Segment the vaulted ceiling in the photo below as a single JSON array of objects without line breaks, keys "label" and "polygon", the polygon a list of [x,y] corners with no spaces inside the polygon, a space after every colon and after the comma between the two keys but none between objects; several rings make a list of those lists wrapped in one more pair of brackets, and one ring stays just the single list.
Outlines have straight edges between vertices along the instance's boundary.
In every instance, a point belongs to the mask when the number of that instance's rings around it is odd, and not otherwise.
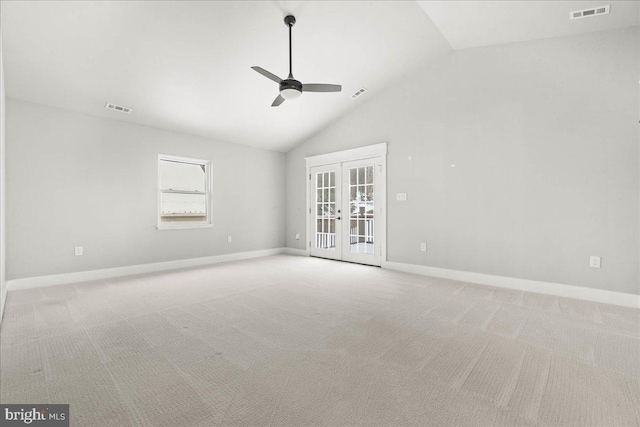
[{"label": "vaulted ceiling", "polygon": [[[592,2],[517,2],[313,1],[304,2],[264,1],[213,2],[167,1],[106,2],[1,1],[0,11],[7,96],[98,116],[204,136],[220,140],[286,151],[378,93],[435,59],[455,49],[638,25],[638,2],[613,2],[610,15],[569,22],[568,11],[601,4]],[[293,68],[295,77],[304,82],[342,84],[344,92],[327,94],[306,93],[299,99],[271,108],[278,86],[249,68],[256,64],[285,78],[288,72],[288,33],[282,18],[292,13],[298,19],[293,31]],[[132,114],[123,114],[103,108],[107,101],[133,108]],[[369,90],[354,101],[349,96],[363,86]]]},{"label": "vaulted ceiling", "polygon": [[[419,1],[420,5],[435,24],[454,49],[459,49],[532,40],[622,28],[640,25],[640,2],[636,1],[555,1]],[[611,5],[609,14],[574,20],[569,20],[569,12],[599,7],[605,5]]]}]

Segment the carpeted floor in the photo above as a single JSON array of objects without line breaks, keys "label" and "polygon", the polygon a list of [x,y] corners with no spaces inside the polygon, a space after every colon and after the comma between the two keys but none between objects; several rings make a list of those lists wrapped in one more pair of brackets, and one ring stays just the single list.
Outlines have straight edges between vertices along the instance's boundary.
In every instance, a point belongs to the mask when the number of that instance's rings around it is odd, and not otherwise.
[{"label": "carpeted floor", "polygon": [[70,403],[72,426],[201,426],[224,425],[255,426],[375,425],[502,426],[640,426],[640,310],[404,274],[376,268],[311,258],[284,255],[145,276],[10,292],[0,333],[0,400],[4,403]]}]

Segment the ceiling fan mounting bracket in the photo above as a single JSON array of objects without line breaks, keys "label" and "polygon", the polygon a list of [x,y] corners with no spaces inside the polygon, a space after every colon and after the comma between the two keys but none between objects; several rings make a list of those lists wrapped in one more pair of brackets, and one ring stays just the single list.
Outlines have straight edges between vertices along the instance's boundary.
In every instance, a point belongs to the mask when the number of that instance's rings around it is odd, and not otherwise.
[{"label": "ceiling fan mounting bracket", "polygon": [[295,16],[291,15],[289,15],[284,18],[285,25],[288,27],[292,27],[296,22],[296,20]]}]

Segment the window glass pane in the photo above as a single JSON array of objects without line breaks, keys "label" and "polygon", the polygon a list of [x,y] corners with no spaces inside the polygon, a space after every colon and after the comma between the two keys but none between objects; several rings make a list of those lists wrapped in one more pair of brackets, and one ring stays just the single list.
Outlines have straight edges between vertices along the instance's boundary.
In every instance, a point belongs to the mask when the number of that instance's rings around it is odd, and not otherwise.
[{"label": "window glass pane", "polygon": [[366,184],[373,184],[373,166],[369,166],[367,167],[366,168]]},{"label": "window glass pane", "polygon": [[358,200],[360,201],[364,201],[365,199],[366,192],[365,191],[365,186],[363,185],[357,187],[358,189]]},{"label": "window glass pane", "polygon": [[363,220],[359,220],[358,223],[358,235],[360,236],[364,236],[365,234],[365,221]]},{"label": "window glass pane", "polygon": [[349,240],[350,238],[350,248],[349,252],[352,253],[357,253],[357,236],[358,232],[357,231],[357,220],[351,220],[350,223]]},{"label": "window glass pane", "polygon": [[365,223],[365,253],[369,255],[373,255],[374,251],[374,220],[366,220]]},{"label": "window glass pane", "polygon": [[333,187],[335,186],[335,172],[330,172],[330,186]]},{"label": "window glass pane", "polygon": [[351,170],[350,168],[350,185],[357,185],[357,170],[356,168],[352,168]]},{"label": "window glass pane", "polygon": [[329,201],[331,202],[335,202],[335,188],[330,188],[329,191]]},{"label": "window glass pane", "polygon": [[204,192],[206,187],[206,180],[205,167],[197,164],[182,163],[164,160],[160,160],[159,164],[160,174],[160,188],[165,189],[193,191],[199,191]]},{"label": "window glass pane", "polygon": [[374,208],[373,203],[366,203],[365,206],[365,213],[367,216],[368,217],[373,217],[374,213]]},{"label": "window glass pane", "polygon": [[322,186],[322,175],[321,173],[317,173],[317,188],[321,188]]},{"label": "window glass pane", "polygon": [[374,220],[365,220],[365,234],[367,242],[368,243],[373,243],[374,239]]},{"label": "window glass pane", "polygon": [[206,195],[169,193],[161,193],[161,222],[206,222]]},{"label": "window glass pane", "polygon": [[317,195],[316,202],[321,203],[323,201],[322,196],[323,190],[319,189],[318,191],[317,189]]},{"label": "window glass pane", "polygon": [[366,247],[367,245],[366,240],[364,236],[359,236],[358,239],[358,253],[366,254]]},{"label": "window glass pane", "polygon": [[365,167],[360,167],[362,168],[358,168],[358,184],[360,185],[364,185],[365,183]]},{"label": "window glass pane", "polygon": [[373,185],[367,185],[366,188],[366,200],[369,201],[373,201],[374,196],[373,191]]}]

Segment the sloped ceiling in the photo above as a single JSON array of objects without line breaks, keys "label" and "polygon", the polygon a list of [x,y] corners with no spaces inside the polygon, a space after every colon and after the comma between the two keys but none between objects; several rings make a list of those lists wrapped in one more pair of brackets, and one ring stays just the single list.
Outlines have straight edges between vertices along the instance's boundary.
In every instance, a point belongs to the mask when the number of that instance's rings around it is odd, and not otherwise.
[{"label": "sloped ceiling", "polygon": [[[612,1],[610,15],[569,22],[568,11],[603,5],[592,1],[315,1],[295,2],[239,1],[235,2],[177,1],[90,1],[1,1],[0,9],[7,97],[105,117],[285,152],[412,72],[455,49],[575,34],[638,25],[640,17],[639,2]],[[293,31],[293,69],[295,77],[304,82],[343,84],[343,92],[327,94],[307,93],[275,109],[270,106],[278,91],[277,85],[249,68],[256,64],[284,78],[288,72],[288,34],[282,18],[291,13],[298,19]],[[104,109],[107,101],[133,108],[128,115]],[[349,96],[363,86],[369,90],[355,101]]]},{"label": "sloped ceiling", "polygon": [[[419,1],[420,5],[435,24],[454,49],[459,49],[563,36],[622,28],[640,25],[640,1],[607,1],[602,1]],[[610,4],[610,14],[575,20],[569,20],[569,12],[597,7]]]},{"label": "sloped ceiling", "polygon": [[[450,51],[449,44],[415,2],[265,2],[114,1],[108,2],[1,1],[0,5],[5,61],[7,96],[85,113],[270,149],[285,151],[357,106],[368,96],[391,84],[412,69]],[[293,69],[295,77],[304,82],[343,84],[343,92],[327,94],[306,93],[299,99],[272,109],[271,104],[278,93],[278,85],[250,69],[258,65],[282,77],[288,74],[288,31],[282,19],[291,12],[298,20],[293,30]],[[106,102],[132,107],[133,112],[128,115],[103,109]],[[349,96],[362,86],[370,91],[355,101]]]}]

